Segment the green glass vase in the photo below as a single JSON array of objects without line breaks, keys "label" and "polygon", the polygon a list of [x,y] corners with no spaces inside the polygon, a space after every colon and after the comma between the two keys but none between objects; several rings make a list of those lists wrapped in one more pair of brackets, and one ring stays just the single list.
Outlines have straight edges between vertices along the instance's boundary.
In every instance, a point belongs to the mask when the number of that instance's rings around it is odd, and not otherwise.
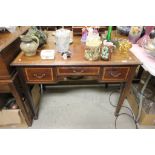
[{"label": "green glass vase", "polygon": [[111,41],[111,38],[112,26],[109,26],[108,28],[108,32],[106,38],[107,41]]}]

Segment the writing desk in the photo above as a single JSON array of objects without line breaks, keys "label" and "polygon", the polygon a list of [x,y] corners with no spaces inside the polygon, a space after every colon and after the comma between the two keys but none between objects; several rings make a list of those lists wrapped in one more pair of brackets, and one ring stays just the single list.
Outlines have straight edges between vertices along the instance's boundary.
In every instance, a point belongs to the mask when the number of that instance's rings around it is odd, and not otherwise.
[{"label": "writing desk", "polygon": [[[123,85],[119,100],[116,108],[115,115],[119,115],[118,114],[126,96],[128,92],[137,67],[140,63],[138,59],[129,51],[127,54],[123,55],[118,51],[113,52],[111,56],[111,60],[109,61],[97,60],[99,61],[91,61],[85,60],[84,56],[85,44],[80,41],[81,38],[77,36],[74,36],[72,45],[70,45],[71,57],[64,61],[61,54],[57,52],[54,60],[42,60],[40,56],[40,50],[43,49],[55,49],[55,45],[53,35],[52,37],[52,32],[48,32],[48,37],[47,44],[37,51],[37,55],[30,57],[26,57],[22,51],[11,64],[11,65],[16,67],[20,75],[21,82],[23,83],[23,87],[25,90],[26,95],[33,107],[33,101],[30,93],[28,88],[28,84],[54,84],[60,82],[58,81],[63,81],[67,80],[67,77],[79,76],[83,76],[89,80],[95,80],[99,83],[122,83]],[[34,108],[33,110],[36,117],[36,112]]]}]

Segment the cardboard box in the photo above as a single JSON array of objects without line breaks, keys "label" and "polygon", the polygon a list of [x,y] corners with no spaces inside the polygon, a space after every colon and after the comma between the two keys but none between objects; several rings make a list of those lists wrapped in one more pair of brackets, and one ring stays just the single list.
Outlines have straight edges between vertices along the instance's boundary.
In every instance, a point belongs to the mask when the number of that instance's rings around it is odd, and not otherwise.
[{"label": "cardboard box", "polygon": [[[144,111],[144,109],[142,109],[141,115],[139,120],[139,124],[142,125],[155,125],[155,114],[149,114]],[[135,116],[137,117],[138,113],[138,104],[135,96],[132,89],[131,91],[130,89],[130,92],[127,97],[129,103],[132,109]]]},{"label": "cardboard box", "polygon": [[[28,126],[22,113],[20,109],[4,109],[0,111],[0,128],[24,128],[28,127]],[[34,105],[37,112],[38,112],[39,108],[39,104],[41,95],[40,90],[41,92],[39,85],[34,85],[31,90],[32,97],[34,102]],[[28,108],[27,111],[29,111]]]},{"label": "cardboard box", "polygon": [[[139,120],[139,124],[142,125],[155,125],[155,78],[152,76],[143,94],[142,108],[141,115]],[[140,93],[147,79],[150,74],[148,72],[144,71],[141,77],[140,83],[139,83],[136,85],[134,84],[130,91],[130,92],[127,97],[129,103],[136,117],[137,117],[138,113],[138,108],[140,100]]]},{"label": "cardboard box", "polygon": [[24,120],[24,118],[22,114],[20,109],[16,109],[12,110],[13,109],[6,110],[4,109],[0,111],[0,126],[16,125],[22,124]]}]

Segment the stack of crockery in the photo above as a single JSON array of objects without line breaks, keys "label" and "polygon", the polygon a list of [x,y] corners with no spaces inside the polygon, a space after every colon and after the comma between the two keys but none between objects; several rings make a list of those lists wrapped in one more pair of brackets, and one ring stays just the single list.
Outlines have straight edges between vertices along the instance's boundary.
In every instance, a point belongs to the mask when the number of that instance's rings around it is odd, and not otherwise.
[{"label": "stack of crockery", "polygon": [[150,39],[144,47],[148,53],[150,55],[154,57],[155,57],[155,37],[154,39]]}]

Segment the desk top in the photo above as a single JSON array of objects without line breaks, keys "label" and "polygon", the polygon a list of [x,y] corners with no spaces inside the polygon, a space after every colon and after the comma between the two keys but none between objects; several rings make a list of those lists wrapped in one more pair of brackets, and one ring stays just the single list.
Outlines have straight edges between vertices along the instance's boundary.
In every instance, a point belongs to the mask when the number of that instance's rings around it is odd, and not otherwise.
[{"label": "desk top", "polygon": [[135,57],[133,53],[129,51],[126,55],[123,55],[118,51],[117,50],[112,53],[111,60],[109,61],[98,60],[96,61],[89,61],[84,58],[85,44],[80,42],[81,37],[77,36],[74,36],[73,39],[73,43],[70,45],[71,57],[66,60],[64,60],[59,52],[56,52],[55,59],[53,60],[42,60],[40,56],[40,51],[43,49],[55,49],[54,36],[52,35],[53,33],[49,31],[48,33],[48,37],[47,44],[45,44],[42,48],[38,49],[37,54],[37,55],[30,57],[25,56],[23,52],[20,52],[20,53],[12,63],[11,65],[14,66],[100,66],[123,65],[138,65],[142,63]]},{"label": "desk top", "polygon": [[10,44],[14,41],[22,34],[28,30],[30,28],[27,26],[23,26],[21,27],[17,27],[15,32],[14,33],[6,32],[1,32],[0,35],[0,52]]}]

